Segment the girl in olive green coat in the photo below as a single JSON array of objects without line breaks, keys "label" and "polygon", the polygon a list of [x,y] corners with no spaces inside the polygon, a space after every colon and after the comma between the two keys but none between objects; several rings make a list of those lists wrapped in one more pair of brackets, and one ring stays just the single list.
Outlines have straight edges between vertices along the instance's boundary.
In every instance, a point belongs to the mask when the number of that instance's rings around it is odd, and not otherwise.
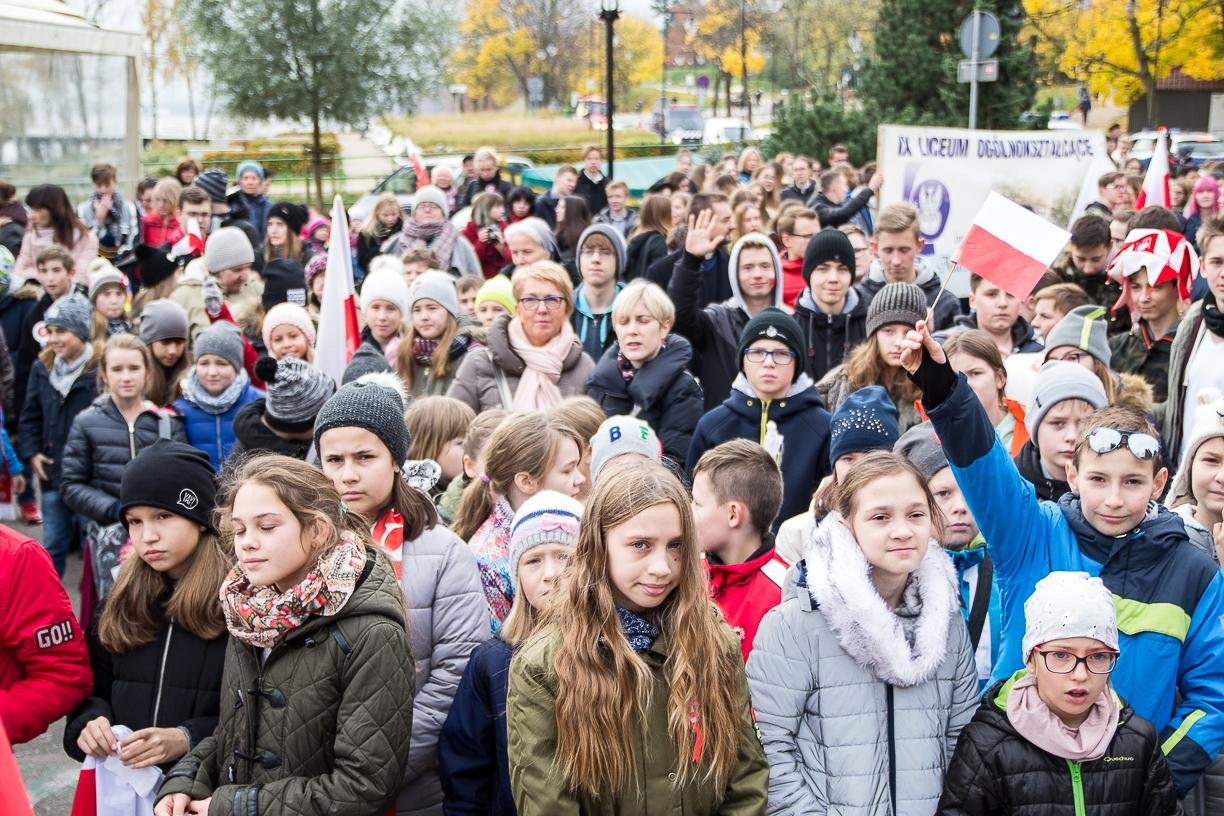
[{"label": "girl in olive green coat", "polygon": [[589,498],[568,575],[551,600],[544,626],[524,645],[511,664],[507,703],[508,754],[513,795],[520,815],[661,813],[742,816],[765,813],[769,771],[752,722],[746,682],[738,643],[708,598],[688,497],[678,480],[667,469],[638,457],[624,457],[607,465]]},{"label": "girl in olive green coat", "polygon": [[172,769],[160,788],[156,816],[187,812],[307,816],[383,816],[402,781],[411,733],[414,668],[405,626],[403,599],[390,564],[370,544],[365,520],[345,507],[328,478],[316,468],[285,456],[267,453],[239,467],[222,516],[222,532],[235,549],[237,564],[219,588],[230,639],[224,667],[219,723],[214,734],[203,741]]}]

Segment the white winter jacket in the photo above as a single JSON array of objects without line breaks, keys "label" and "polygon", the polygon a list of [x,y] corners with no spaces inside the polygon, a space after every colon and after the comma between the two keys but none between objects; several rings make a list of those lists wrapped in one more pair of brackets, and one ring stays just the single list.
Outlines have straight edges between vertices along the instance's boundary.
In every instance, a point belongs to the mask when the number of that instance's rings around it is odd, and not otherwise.
[{"label": "white winter jacket", "polygon": [[870,581],[868,564],[852,535],[834,512],[813,530],[804,559],[790,570],[781,603],[763,619],[747,667],[752,700],[770,767],[768,814],[839,816],[928,816],[936,811],[945,770],[962,727],[970,721],[978,701],[978,684],[968,634],[960,610],[954,570],[946,553],[932,541],[896,612],[889,610]]}]

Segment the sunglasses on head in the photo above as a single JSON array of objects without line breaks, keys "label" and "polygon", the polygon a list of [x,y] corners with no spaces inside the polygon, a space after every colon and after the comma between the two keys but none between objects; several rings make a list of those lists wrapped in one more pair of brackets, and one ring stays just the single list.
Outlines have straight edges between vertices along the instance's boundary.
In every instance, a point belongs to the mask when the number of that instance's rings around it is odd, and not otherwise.
[{"label": "sunglasses on head", "polygon": [[1156,459],[1160,454],[1160,443],[1158,439],[1145,432],[1122,431],[1111,428],[1097,428],[1089,433],[1086,440],[1089,449],[1098,454],[1105,454],[1120,449],[1124,444],[1134,456],[1141,460]]}]

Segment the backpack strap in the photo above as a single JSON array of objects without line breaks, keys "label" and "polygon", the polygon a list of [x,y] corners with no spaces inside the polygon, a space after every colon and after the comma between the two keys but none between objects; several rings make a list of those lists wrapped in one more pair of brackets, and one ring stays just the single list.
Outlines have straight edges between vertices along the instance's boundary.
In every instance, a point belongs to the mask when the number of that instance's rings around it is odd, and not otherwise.
[{"label": "backpack strap", "polygon": [[328,629],[331,636],[335,641],[346,658],[351,654],[353,648],[350,642],[341,630],[338,623],[333,622],[329,624]]},{"label": "backpack strap", "polygon": [[968,621],[968,626],[972,649],[976,651],[988,616],[990,599],[992,592],[993,566],[991,559],[987,556],[980,564],[978,573],[976,591],[973,598]]}]

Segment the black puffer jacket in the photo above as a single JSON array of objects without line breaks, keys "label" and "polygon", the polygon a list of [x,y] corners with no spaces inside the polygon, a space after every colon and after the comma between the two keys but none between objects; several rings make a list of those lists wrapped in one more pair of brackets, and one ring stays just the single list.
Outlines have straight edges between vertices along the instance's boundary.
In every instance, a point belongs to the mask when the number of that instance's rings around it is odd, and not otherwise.
[{"label": "black puffer jacket", "polygon": [[266,399],[260,398],[244,405],[235,416],[232,425],[236,441],[226,461],[226,466],[231,467],[245,455],[252,452],[268,452],[280,454],[305,461],[313,443],[312,439],[296,440],[286,439],[277,435],[262,422],[266,409]]},{"label": "black puffer jacket", "polygon": [[806,348],[803,359],[805,372],[815,381],[819,382],[829,371],[844,362],[851,349],[866,339],[867,335],[865,326],[868,307],[868,301],[853,288],[848,291],[845,311],[835,315],[829,315],[818,309],[809,291],[805,289],[798,299],[793,316],[802,329]]},{"label": "black puffer jacket", "polygon": [[163,610],[168,592],[155,611],[159,626],[158,634],[152,642],[123,653],[109,653],[99,641],[96,628],[101,616],[101,608],[95,615],[86,636],[94,678],[91,696],[69,716],[64,733],[63,743],[66,754],[81,762],[85,756],[76,744],[79,736],[90,720],[105,716],[112,725],[121,724],[135,730],[151,727],[184,728],[190,733],[189,749],[212,734],[218,722],[220,694],[228,633],[224,632],[214,639],[205,640],[166,619]]},{"label": "black puffer jacket", "polygon": [[947,816],[1070,816],[1087,813],[1103,816],[1171,816],[1182,813],[1175,788],[1152,724],[1137,715],[1123,701],[1118,728],[1103,758],[1079,764],[1050,754],[1027,741],[1013,728],[1006,715],[1007,696],[1016,678],[996,684],[986,695],[972,721],[962,731],[947,772],[937,813]]},{"label": "black puffer jacket", "polygon": [[600,359],[587,385],[588,395],[597,401],[608,416],[631,414],[648,423],[659,436],[664,455],[679,464],[684,463],[694,429],[704,410],[702,388],[687,369],[692,359],[692,347],[686,339],[672,334],[656,357],[643,365],[631,381],[624,378],[617,364],[619,344],[615,341]]},{"label": "black puffer jacket", "polygon": [[61,466],[60,487],[64,502],[76,513],[103,524],[119,522],[118,503],[123,472],[128,463],[142,450],[164,437],[187,443],[183,420],[175,414],[158,409],[150,403],[130,427],[109,395],[99,395],[73,422],[64,450]]},{"label": "black puffer jacket", "polygon": [[41,360],[35,362],[31,370],[18,427],[18,435],[11,440],[21,460],[27,460],[40,452],[53,460],[43,466],[48,478],[41,486],[45,490],[58,490],[64,451],[74,419],[91,405],[97,395],[96,388],[97,370],[100,354],[97,350],[71,385],[66,396],[60,394],[51,383],[48,370]]}]

